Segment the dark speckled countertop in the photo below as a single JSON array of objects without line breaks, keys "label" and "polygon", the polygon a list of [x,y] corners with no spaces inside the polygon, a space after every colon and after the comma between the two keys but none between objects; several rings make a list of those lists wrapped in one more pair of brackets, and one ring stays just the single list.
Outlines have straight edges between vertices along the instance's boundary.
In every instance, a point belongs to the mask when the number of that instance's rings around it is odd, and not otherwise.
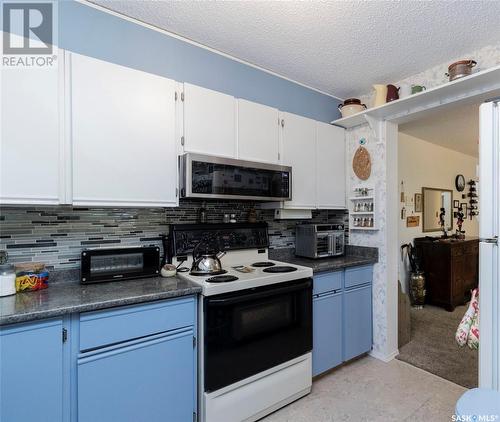
[{"label": "dark speckled countertop", "polygon": [[21,293],[14,295],[0,298],[0,326],[15,323],[59,316],[76,312],[82,312],[146,302],[183,296],[201,293],[201,288],[193,283],[174,277],[168,278],[152,277],[142,279],[83,285],[73,281],[50,283],[48,289],[38,291]]},{"label": "dark speckled countertop", "polygon": [[327,272],[338,270],[350,267],[374,264],[378,262],[378,248],[355,246],[347,245],[345,255],[338,257],[314,259],[299,257],[295,256],[294,249],[281,249],[271,250],[269,253],[271,259],[287,262],[312,268],[314,273]]},{"label": "dark speckled countertop", "polygon": [[[169,278],[153,277],[134,280],[82,285],[77,282],[68,280],[75,280],[75,275],[68,272],[61,271],[51,274],[48,289],[32,292],[27,292],[5,297],[0,297],[0,326],[10,324],[59,316],[72,313],[89,311],[178,297],[201,293],[201,288],[193,283],[175,277]],[[269,258],[312,268],[314,273],[333,271],[355,266],[373,264],[378,262],[378,248],[352,246],[348,245],[344,256],[331,258],[313,259],[295,257],[293,249],[277,249],[269,251]]]}]

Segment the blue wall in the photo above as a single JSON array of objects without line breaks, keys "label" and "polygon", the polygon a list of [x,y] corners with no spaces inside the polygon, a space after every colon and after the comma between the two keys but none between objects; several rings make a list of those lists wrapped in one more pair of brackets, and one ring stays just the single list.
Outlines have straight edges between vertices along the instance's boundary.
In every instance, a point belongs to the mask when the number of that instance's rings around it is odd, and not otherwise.
[{"label": "blue wall", "polygon": [[321,121],[329,122],[340,116],[337,107],[339,100],[267,73],[167,35],[74,1],[64,1],[59,3],[59,46],[68,50],[163,76],[182,82],[187,82],[274,107]]}]

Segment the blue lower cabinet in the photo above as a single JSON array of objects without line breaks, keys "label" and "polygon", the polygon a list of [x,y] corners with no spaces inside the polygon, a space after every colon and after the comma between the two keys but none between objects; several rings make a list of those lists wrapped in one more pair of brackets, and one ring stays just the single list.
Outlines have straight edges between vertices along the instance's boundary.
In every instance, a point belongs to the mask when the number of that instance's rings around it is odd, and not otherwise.
[{"label": "blue lower cabinet", "polygon": [[320,374],[342,363],[342,292],[335,294],[329,294],[313,297],[313,376]]},{"label": "blue lower cabinet", "polygon": [[0,422],[135,422],[139,421],[158,422],[192,421],[197,411],[196,394],[197,366],[196,339],[196,298],[192,296],[81,314],[74,314],[60,318],[0,327]]},{"label": "blue lower cabinet", "polygon": [[343,343],[344,347],[343,356],[343,360],[346,361],[362,354],[370,351],[372,346],[372,284],[362,287],[346,291],[344,292],[343,321]]},{"label": "blue lower cabinet", "polygon": [[372,283],[373,265],[367,265],[329,273],[322,273],[314,277],[313,302],[313,377],[339,365],[344,362],[370,351],[372,346]]},{"label": "blue lower cabinet", "polygon": [[62,334],[63,324],[61,318],[34,323],[18,324],[12,326],[0,327],[0,421],[4,422],[57,422],[63,420],[63,339]]},{"label": "blue lower cabinet", "polygon": [[112,421],[129,422],[146,421],[150,422],[185,421],[192,421],[194,408],[195,370],[193,355],[193,331],[192,327],[172,331],[164,334],[155,335],[90,352],[80,354],[78,361],[78,422],[108,422]]}]

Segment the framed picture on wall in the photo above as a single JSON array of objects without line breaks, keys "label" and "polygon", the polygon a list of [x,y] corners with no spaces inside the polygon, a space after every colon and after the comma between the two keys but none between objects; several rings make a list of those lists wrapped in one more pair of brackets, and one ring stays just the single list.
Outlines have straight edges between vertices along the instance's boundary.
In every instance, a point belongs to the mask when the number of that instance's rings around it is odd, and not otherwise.
[{"label": "framed picture on wall", "polygon": [[460,207],[464,213],[467,213],[468,205],[468,203],[466,202],[463,203],[462,204],[461,202]]},{"label": "framed picture on wall", "polygon": [[415,193],[414,200],[414,204],[415,212],[422,212],[422,194],[420,193]]},{"label": "framed picture on wall", "polygon": [[458,209],[460,207],[460,203],[459,200],[454,200],[453,203],[453,208]]}]

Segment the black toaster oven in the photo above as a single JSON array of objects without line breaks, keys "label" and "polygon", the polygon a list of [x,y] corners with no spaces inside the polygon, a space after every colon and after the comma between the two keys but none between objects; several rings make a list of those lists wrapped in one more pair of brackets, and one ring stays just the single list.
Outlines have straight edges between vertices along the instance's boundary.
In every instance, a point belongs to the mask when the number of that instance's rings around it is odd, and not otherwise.
[{"label": "black toaster oven", "polygon": [[160,248],[156,246],[137,246],[135,247],[105,248],[86,249],[81,252],[81,275],[80,280],[82,284],[130,279],[154,276],[159,274],[160,260]]}]

